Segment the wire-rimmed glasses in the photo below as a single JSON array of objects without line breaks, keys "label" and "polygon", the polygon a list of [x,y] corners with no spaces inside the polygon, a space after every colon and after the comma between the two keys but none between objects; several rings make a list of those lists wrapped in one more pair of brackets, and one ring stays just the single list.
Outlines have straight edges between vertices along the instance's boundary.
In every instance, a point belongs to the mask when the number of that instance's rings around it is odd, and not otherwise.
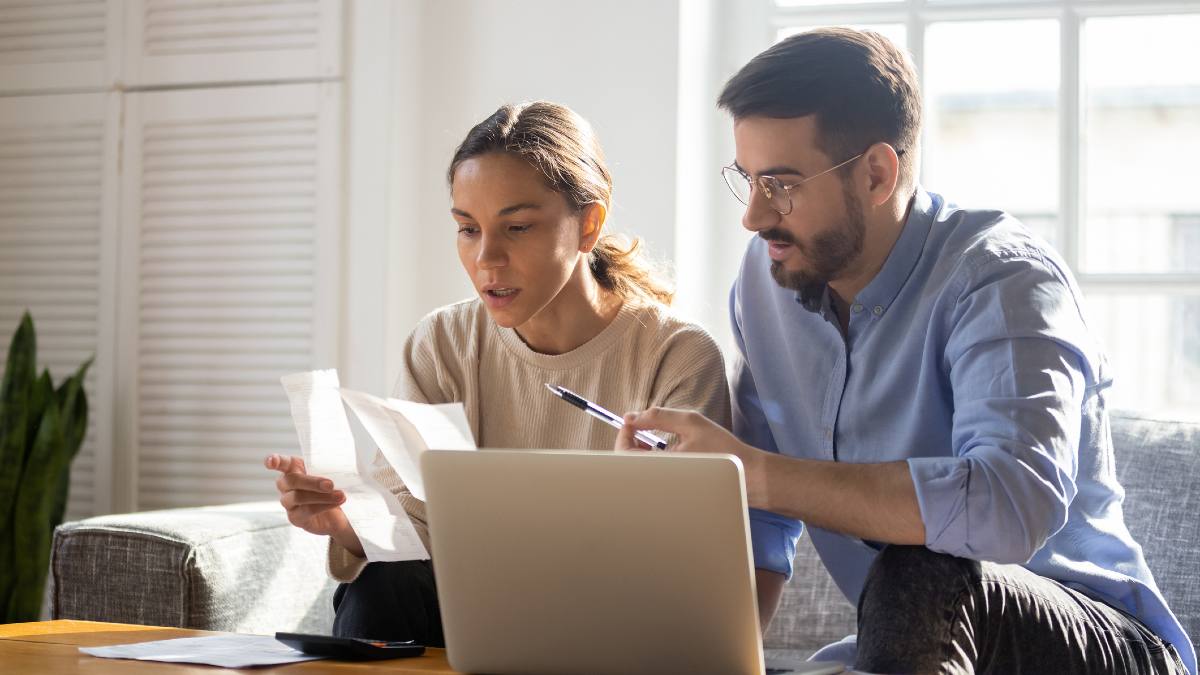
[{"label": "wire-rimmed glasses", "polygon": [[755,183],[767,198],[770,206],[781,215],[789,215],[794,207],[791,190],[810,181],[832,172],[862,157],[866,153],[864,151],[823,171],[790,184],[784,184],[777,176],[763,175],[753,178],[734,163],[722,168],[722,177],[737,200],[748,207]]}]

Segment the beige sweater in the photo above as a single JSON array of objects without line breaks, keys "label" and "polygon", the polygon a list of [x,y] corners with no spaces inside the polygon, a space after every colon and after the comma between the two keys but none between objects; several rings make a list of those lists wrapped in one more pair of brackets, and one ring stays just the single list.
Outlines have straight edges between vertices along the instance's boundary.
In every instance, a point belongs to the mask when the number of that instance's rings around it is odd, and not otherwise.
[{"label": "beige sweater", "polygon": [[[513,329],[500,328],[490,318],[480,300],[474,298],[436,310],[419,323],[405,345],[402,370],[393,395],[397,398],[430,403],[462,402],[479,448],[612,449],[617,430],[592,418],[548,392],[542,384],[561,385],[618,414],[658,406],[697,410],[727,428],[731,425],[730,401],[722,356],[715,341],[703,328],[675,317],[663,305],[626,303],[612,322],[593,339],[573,351],[559,355],[545,355],[530,350]],[[381,456],[377,456],[374,478],[398,495],[428,550],[430,540],[423,503],[411,495]],[[338,581],[353,581],[367,562],[330,540],[329,572]]]}]

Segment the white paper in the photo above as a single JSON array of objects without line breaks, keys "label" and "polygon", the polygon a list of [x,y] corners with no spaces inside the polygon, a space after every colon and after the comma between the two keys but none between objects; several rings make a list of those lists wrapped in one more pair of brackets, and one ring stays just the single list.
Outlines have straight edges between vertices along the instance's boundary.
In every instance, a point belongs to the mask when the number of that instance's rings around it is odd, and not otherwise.
[{"label": "white paper", "polygon": [[363,547],[367,560],[373,562],[429,559],[429,555],[402,506],[394,495],[370,478],[374,451],[356,447],[338,388],[339,384],[336,369],[286,375],[281,380],[289,399],[308,474],[327,478],[347,496],[341,507]]},{"label": "white paper", "polygon": [[80,647],[80,652],[99,657],[182,663],[193,663],[232,668],[283,664],[320,659],[325,657],[307,655],[269,636],[249,635],[221,635],[217,636],[173,639],[103,647]]},{"label": "white paper", "polygon": [[454,403],[431,405],[397,399],[389,398],[386,403],[392,410],[400,414],[411,423],[424,442],[425,449],[452,450],[475,450],[476,447],[462,403]]},{"label": "white paper", "polygon": [[314,475],[326,475],[319,472],[348,473],[357,473],[354,438],[338,393],[339,383],[337,371],[332,369],[287,375],[280,380],[289,398],[293,418],[308,472]]},{"label": "white paper", "polygon": [[425,492],[420,468],[420,454],[429,448],[469,450],[476,449],[462,403],[431,405],[396,399],[383,399],[357,391],[342,389],[339,393],[378,445],[381,452],[416,499],[425,500]]}]

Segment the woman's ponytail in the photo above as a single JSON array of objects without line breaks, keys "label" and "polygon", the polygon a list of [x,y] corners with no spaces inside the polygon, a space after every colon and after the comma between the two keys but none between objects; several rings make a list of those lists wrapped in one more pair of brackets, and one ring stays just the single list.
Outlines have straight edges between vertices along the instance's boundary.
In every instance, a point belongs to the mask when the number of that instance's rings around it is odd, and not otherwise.
[{"label": "woman's ponytail", "polygon": [[589,267],[594,277],[601,286],[625,300],[638,299],[670,305],[674,296],[673,284],[661,271],[661,266],[653,264],[643,252],[641,239],[611,234],[602,236],[589,255]]}]

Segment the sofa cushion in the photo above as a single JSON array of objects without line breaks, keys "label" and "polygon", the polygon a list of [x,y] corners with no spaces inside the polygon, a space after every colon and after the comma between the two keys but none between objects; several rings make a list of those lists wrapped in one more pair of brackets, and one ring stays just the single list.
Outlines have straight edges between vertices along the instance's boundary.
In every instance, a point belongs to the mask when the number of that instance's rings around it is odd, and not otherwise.
[{"label": "sofa cushion", "polygon": [[1200,631],[1200,516],[1200,422],[1174,421],[1144,413],[1120,412],[1112,414],[1112,429],[1117,475],[1126,492],[1124,511],[1126,523],[1134,538],[1142,547],[1149,566],[1162,593],[1195,644]]},{"label": "sofa cushion", "polygon": [[291,526],[278,502],[265,502],[105,516],[64,524],[55,531],[51,564],[51,618],[95,620],[273,635],[275,631],[328,633],[332,625],[332,593],[335,586],[326,573],[326,540]]},{"label": "sofa cushion", "polygon": [[856,632],[856,609],[846,599],[830,577],[808,537],[804,536],[797,546],[792,578],[785,587],[778,611],[764,639],[764,648],[780,655],[787,654],[783,650],[807,656],[824,646]]}]

